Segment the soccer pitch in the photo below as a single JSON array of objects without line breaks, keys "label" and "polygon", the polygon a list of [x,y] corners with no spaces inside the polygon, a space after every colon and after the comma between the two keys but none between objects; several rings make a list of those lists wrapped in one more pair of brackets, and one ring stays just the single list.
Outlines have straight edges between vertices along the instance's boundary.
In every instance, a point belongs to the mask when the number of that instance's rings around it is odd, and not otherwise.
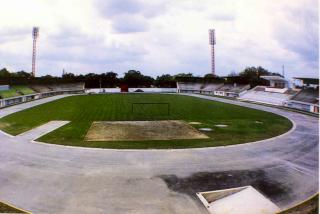
[{"label": "soccer pitch", "polygon": [[[142,149],[153,148],[157,149],[176,148],[185,148],[208,147],[237,144],[255,141],[265,139],[279,135],[287,131],[292,127],[292,123],[286,118],[270,113],[229,104],[201,99],[187,96],[162,94],[111,94],[107,95],[84,95],[68,97],[12,114],[0,119],[0,129],[12,135],[16,135],[24,132],[53,120],[67,120],[72,122],[48,134],[43,136],[37,140],[42,142],[74,146],[105,148],[134,149]],[[209,138],[199,139],[148,140],[138,141],[85,141],[85,137],[92,123],[99,121],[161,121],[163,120],[178,120],[183,121],[197,130],[201,128],[209,128],[213,131],[200,131]],[[148,103],[148,105],[138,105],[134,106],[134,112],[132,109],[132,103]],[[161,105],[161,103],[166,103],[166,105]]]}]

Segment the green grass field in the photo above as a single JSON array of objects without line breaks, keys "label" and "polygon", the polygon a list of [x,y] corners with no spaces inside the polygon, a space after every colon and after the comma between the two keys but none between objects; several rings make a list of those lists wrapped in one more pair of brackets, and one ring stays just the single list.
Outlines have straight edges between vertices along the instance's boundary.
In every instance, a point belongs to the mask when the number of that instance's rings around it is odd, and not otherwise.
[{"label": "green grass field", "polygon": [[[154,94],[112,94],[108,95],[99,95],[77,96],[68,97],[28,109],[5,117],[0,120],[0,129],[14,135],[18,134],[53,120],[68,120],[72,122],[40,138],[39,141],[49,143],[76,146],[106,148],[127,148],[134,149],[157,148],[186,148],[219,146],[237,144],[261,140],[279,135],[289,130],[292,126],[291,122],[286,118],[270,113],[246,108],[234,105],[211,101],[193,97],[176,95]],[[187,122],[201,122],[201,125],[192,125],[196,128],[207,127],[214,129],[212,132],[204,132],[210,137],[209,139],[156,141],[124,142],[87,142],[83,141],[88,129],[93,121],[113,121],[136,120],[183,120]],[[132,103],[139,102],[170,103],[170,114],[167,114],[168,109],[167,105],[136,105],[132,113]],[[225,124],[229,126],[224,128],[215,127],[218,124]]]}]

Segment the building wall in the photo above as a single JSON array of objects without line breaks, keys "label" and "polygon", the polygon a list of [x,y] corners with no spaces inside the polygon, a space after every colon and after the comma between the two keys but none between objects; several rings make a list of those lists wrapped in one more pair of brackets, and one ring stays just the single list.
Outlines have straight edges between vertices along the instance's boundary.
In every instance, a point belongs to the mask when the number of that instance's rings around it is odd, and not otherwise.
[{"label": "building wall", "polygon": [[298,109],[301,110],[315,113],[319,113],[319,106],[314,104],[301,103],[292,101],[289,101],[286,106],[292,108]]},{"label": "building wall", "polygon": [[214,91],[214,95],[219,96],[226,96],[225,92],[223,91]]}]

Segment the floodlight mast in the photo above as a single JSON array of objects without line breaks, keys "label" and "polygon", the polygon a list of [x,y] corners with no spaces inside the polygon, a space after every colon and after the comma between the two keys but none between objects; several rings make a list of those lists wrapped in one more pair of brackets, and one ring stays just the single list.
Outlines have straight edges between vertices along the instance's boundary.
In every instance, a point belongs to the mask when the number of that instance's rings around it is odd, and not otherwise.
[{"label": "floodlight mast", "polygon": [[215,30],[213,29],[209,29],[209,43],[211,47],[211,71],[214,76],[216,75],[215,68],[215,51],[214,46],[216,43],[215,34]]},{"label": "floodlight mast", "polygon": [[39,27],[33,27],[32,35],[33,39],[33,45],[32,60],[32,76],[35,77],[36,69],[36,49],[37,39],[39,35]]}]

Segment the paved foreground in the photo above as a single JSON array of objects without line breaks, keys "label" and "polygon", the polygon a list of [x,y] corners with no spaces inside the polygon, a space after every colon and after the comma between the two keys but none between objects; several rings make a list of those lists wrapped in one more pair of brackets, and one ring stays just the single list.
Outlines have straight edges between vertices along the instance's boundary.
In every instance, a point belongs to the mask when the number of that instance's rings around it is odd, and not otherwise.
[{"label": "paved foreground", "polygon": [[[0,132],[0,200],[10,203],[35,213],[184,213],[203,213],[207,212],[196,196],[196,192],[221,189],[251,185],[261,192],[281,208],[286,208],[318,192],[318,119],[310,116],[269,107],[229,100],[197,95],[190,95],[208,99],[231,103],[271,112],[287,117],[295,123],[295,128],[288,133],[275,138],[254,143],[224,147],[177,150],[119,150],[78,148],[30,142],[26,139],[16,137],[12,137]],[[61,97],[49,98],[0,110],[0,117],[31,106]]]}]

